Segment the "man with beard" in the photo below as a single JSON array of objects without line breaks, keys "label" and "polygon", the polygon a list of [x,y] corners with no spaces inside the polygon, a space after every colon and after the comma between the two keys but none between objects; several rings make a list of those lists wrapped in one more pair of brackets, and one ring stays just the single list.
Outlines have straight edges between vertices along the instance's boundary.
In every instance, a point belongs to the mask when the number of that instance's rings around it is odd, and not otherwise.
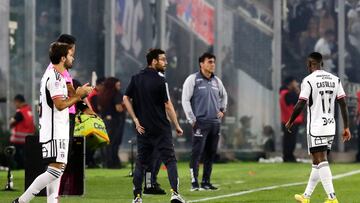
[{"label": "man with beard", "polygon": [[142,203],[142,185],[145,170],[152,166],[152,155],[155,149],[159,152],[162,162],[166,165],[172,194],[171,197],[171,202],[175,202],[184,203],[185,201],[178,193],[178,182],[177,162],[175,156],[173,141],[172,140],[171,127],[167,114],[176,127],[177,135],[182,135],[183,131],[178,123],[177,116],[169,96],[168,86],[163,74],[166,68],[167,62],[165,52],[159,49],[151,49],[146,56],[148,67],[147,67],[132,77],[124,96],[124,103],[129,113],[135,124],[137,132],[137,144],[138,149],[136,165],[133,181],[134,187],[134,198],[133,203]]},{"label": "man with beard", "polygon": [[48,166],[46,171],[38,176],[24,193],[20,197],[13,201],[15,203],[25,203],[29,202],[45,187],[47,187],[48,202],[58,202],[58,191],[60,183],[60,178],[63,173],[67,163],[69,139],[69,107],[85,98],[93,89],[86,84],[81,87],[77,88],[73,97],[68,97],[68,91],[64,74],[65,71],[71,67],[74,60],[73,52],[70,45],[63,43],[55,42],[50,45],[49,55],[52,66],[46,70],[41,80],[39,107],[39,125],[40,131],[39,140],[42,145],[42,152],[43,160]]}]

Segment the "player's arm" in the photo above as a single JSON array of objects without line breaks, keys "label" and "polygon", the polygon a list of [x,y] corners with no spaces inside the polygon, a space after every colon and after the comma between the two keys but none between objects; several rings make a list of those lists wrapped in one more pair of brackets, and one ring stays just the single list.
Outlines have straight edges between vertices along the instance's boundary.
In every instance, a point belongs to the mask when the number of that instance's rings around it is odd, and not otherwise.
[{"label": "player's arm", "polygon": [[21,112],[19,110],[10,120],[10,128],[16,127],[15,126],[15,125],[24,119],[24,118]]},{"label": "player's arm", "polygon": [[295,106],[292,114],[289,120],[286,124],[285,126],[288,130],[289,132],[290,130],[291,126],[292,128],[293,123],[295,120],[299,115],[301,113],[307,102],[306,100],[300,99],[299,99]]},{"label": "player's arm", "polygon": [[190,75],[185,81],[183,85],[182,98],[182,106],[187,119],[190,123],[193,127],[194,126],[196,121],[196,117],[193,112],[190,101],[193,95],[195,83],[195,77],[194,75]]},{"label": "player's arm", "polygon": [[223,118],[225,113],[227,109],[228,99],[228,95],[226,90],[222,82],[219,78],[216,77],[216,78],[218,81],[220,93],[220,112],[217,113],[217,117],[221,119],[222,118]]},{"label": "player's arm", "polygon": [[77,88],[74,96],[70,97],[66,99],[60,98],[62,97],[57,97],[53,98],[53,101],[56,108],[60,111],[64,110],[64,109],[69,107],[73,105],[82,100],[82,98],[84,98],[91,92],[93,88],[87,85],[89,84],[87,82],[86,84],[82,86]]},{"label": "player's arm", "polygon": [[183,133],[183,131],[180,126],[177,118],[177,114],[176,113],[173,105],[171,101],[172,100],[167,100],[169,101],[165,102],[165,107],[167,114],[172,122],[174,123],[176,130],[178,136],[181,136]]},{"label": "player's arm", "polygon": [[351,139],[351,134],[349,128],[349,120],[347,104],[346,105],[345,97],[343,97],[337,100],[340,107],[341,112],[343,120],[344,129],[343,134],[343,141],[347,141]]},{"label": "player's arm", "polygon": [[123,101],[128,112],[133,121],[134,121],[136,129],[137,130],[140,135],[141,133],[141,135],[145,133],[145,128],[142,126],[141,126],[139,121],[137,117],[136,116],[135,112],[134,112],[132,104],[131,99],[129,96],[125,95],[124,94]]}]

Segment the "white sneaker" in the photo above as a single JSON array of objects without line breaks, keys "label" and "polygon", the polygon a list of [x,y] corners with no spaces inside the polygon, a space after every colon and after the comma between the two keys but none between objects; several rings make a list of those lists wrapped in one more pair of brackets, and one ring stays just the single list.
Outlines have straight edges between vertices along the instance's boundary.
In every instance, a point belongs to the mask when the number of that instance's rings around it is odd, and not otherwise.
[{"label": "white sneaker", "polygon": [[138,193],[138,196],[131,202],[134,203],[142,203],[142,199],[140,195]]},{"label": "white sneaker", "polygon": [[171,195],[171,203],[186,203],[186,201],[176,192],[172,190],[171,189],[172,194]]}]

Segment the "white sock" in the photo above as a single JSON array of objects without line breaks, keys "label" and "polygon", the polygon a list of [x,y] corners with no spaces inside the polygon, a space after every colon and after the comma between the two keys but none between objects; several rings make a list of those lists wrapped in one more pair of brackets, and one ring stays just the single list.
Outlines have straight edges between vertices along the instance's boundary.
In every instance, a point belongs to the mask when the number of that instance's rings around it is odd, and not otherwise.
[{"label": "white sock", "polygon": [[318,166],[313,164],[312,167],[312,168],[308,182],[307,186],[303,195],[307,198],[310,198],[320,179],[318,168],[317,168]]},{"label": "white sock", "polygon": [[[47,185],[46,187],[47,191],[47,203],[55,203],[59,202],[58,197],[59,199],[59,189],[61,181],[61,177],[63,176],[61,176],[55,180]],[[62,167],[61,172],[63,175],[64,169]]]},{"label": "white sock", "polygon": [[49,166],[47,170],[36,178],[33,182],[28,188],[19,198],[19,202],[22,203],[27,203],[31,201],[35,196],[37,194],[50,183],[57,179],[61,176],[61,170],[53,167]]},{"label": "white sock", "polygon": [[325,161],[318,164],[319,175],[324,189],[327,194],[329,199],[334,199],[336,198],[334,189],[332,179],[332,174],[329,165],[330,164],[326,161]]},{"label": "white sock", "polygon": [[58,202],[59,190],[61,180],[61,176],[60,178],[57,178],[57,179],[50,183],[46,186],[47,192],[47,203],[56,203]]}]

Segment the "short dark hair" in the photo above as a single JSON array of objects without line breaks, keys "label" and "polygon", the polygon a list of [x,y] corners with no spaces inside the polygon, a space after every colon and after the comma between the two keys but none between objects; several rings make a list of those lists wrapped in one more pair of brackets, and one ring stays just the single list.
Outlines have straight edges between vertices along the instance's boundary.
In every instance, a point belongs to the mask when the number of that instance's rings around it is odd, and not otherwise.
[{"label": "short dark hair", "polygon": [[153,60],[153,59],[157,60],[160,54],[165,54],[165,51],[164,51],[160,49],[156,48],[154,49],[150,49],[148,53],[146,54],[147,64],[150,65],[151,65],[151,64]]},{"label": "short dark hair", "polygon": [[312,52],[312,53],[308,55],[308,59],[309,58],[316,60],[319,64],[320,63],[322,62],[322,58],[323,58],[321,54],[318,52]]},{"label": "short dark hair", "polygon": [[96,79],[96,85],[99,85],[105,82],[106,78],[104,77],[100,77]]},{"label": "short dark hair", "polygon": [[66,57],[68,53],[69,49],[71,49],[71,45],[70,45],[66,43],[54,42],[52,43],[51,43],[49,51],[49,57],[52,64],[59,64],[61,59],[61,57]]},{"label": "short dark hair", "polygon": [[289,76],[285,78],[283,82],[284,85],[287,86],[292,82],[297,79],[294,78],[296,77],[290,76]]},{"label": "short dark hair", "polygon": [[214,54],[207,52],[204,53],[200,56],[198,60],[200,66],[200,63],[204,62],[206,58],[211,59],[212,59],[212,58],[216,60],[216,58]]},{"label": "short dark hair", "polygon": [[14,101],[25,102],[25,99],[23,95],[19,94],[18,94],[14,97]]},{"label": "short dark hair", "polygon": [[56,41],[58,42],[65,43],[72,45],[74,45],[76,42],[76,38],[73,36],[69,34],[61,34]]}]

